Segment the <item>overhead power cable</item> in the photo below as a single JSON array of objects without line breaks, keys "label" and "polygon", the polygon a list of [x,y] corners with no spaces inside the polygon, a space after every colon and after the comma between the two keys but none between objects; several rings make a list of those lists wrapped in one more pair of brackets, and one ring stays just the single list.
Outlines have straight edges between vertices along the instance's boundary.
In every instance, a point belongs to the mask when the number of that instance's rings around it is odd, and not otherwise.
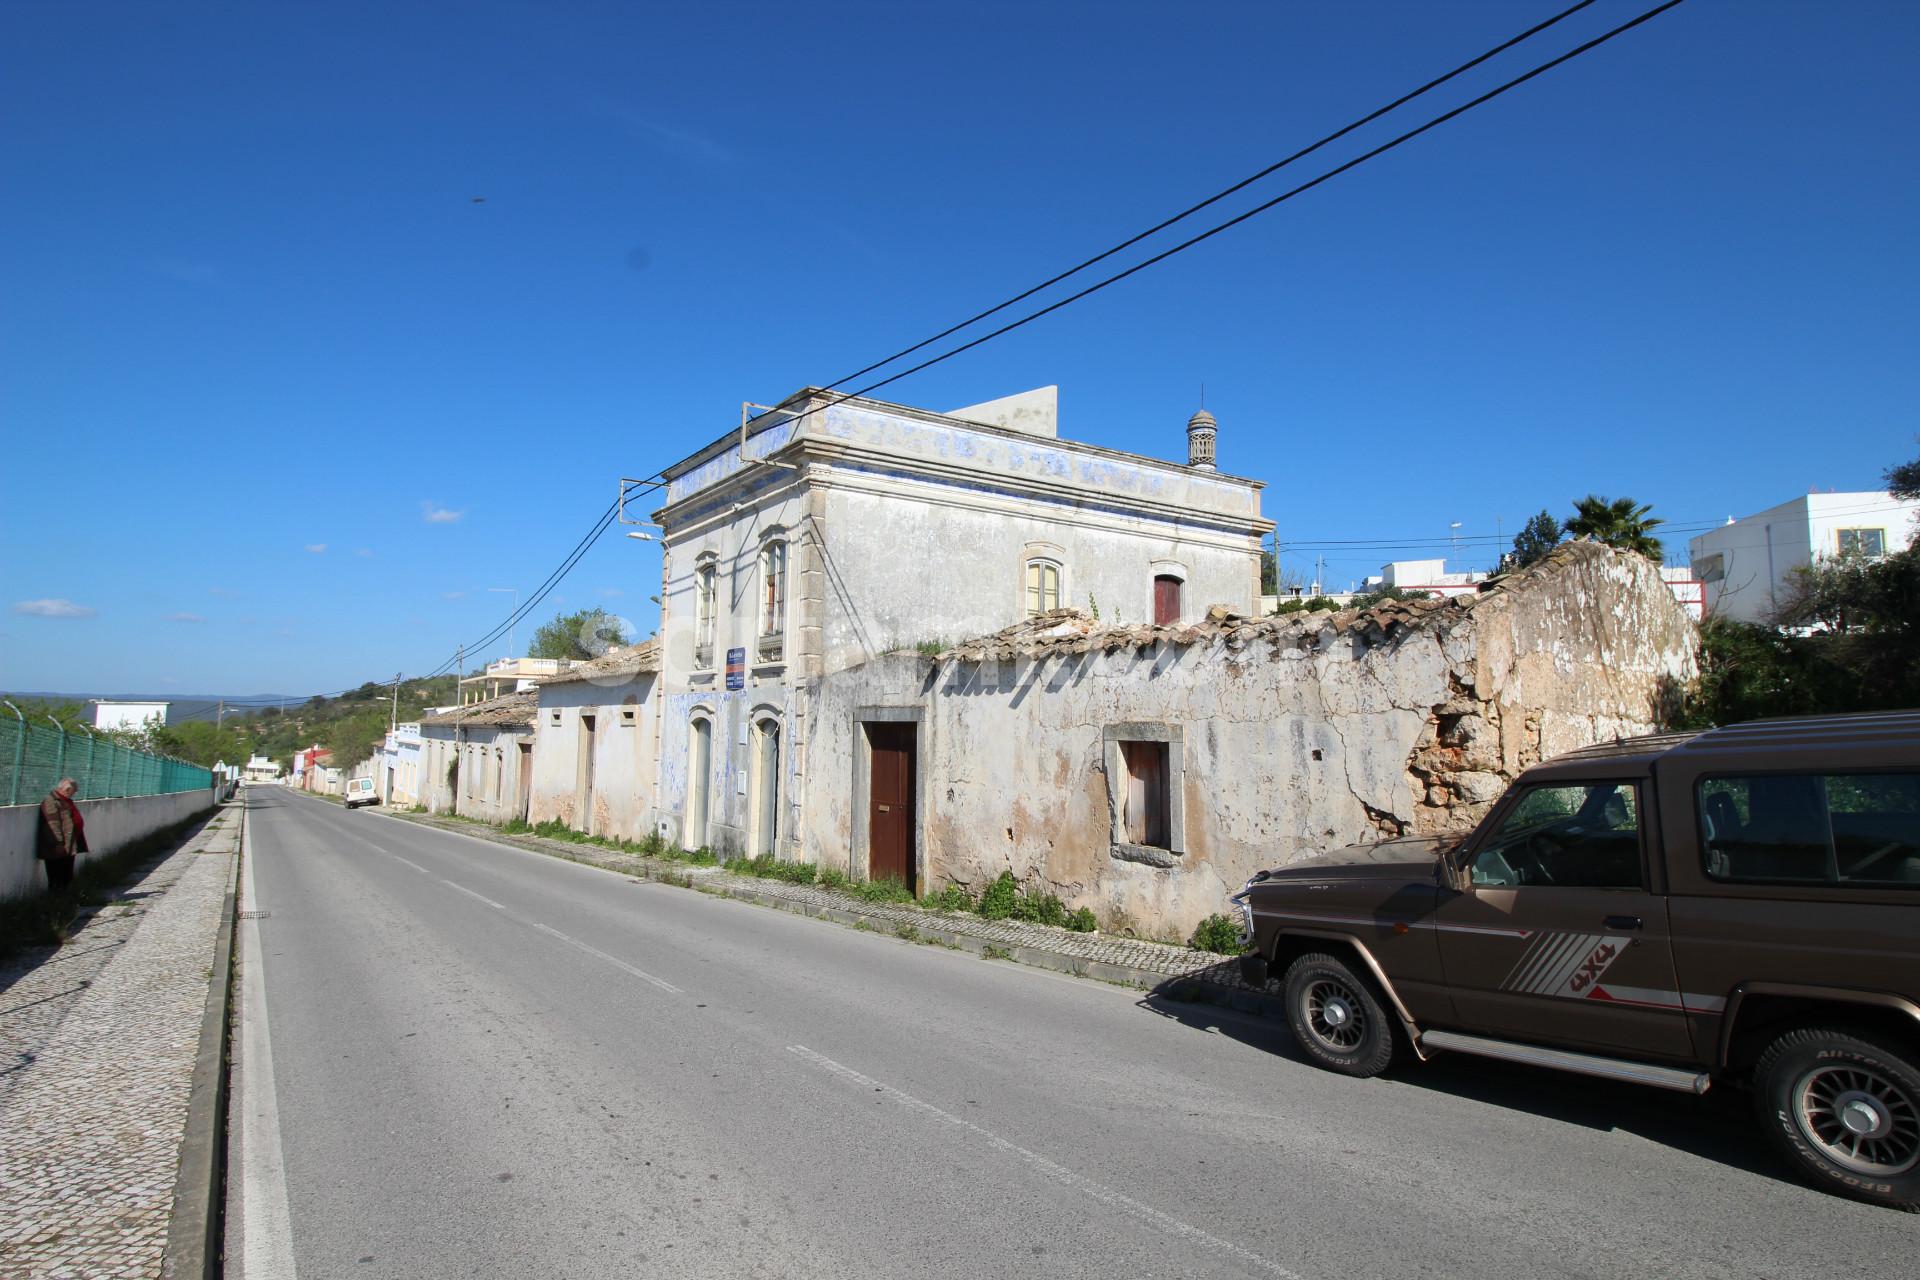
[{"label": "overhead power cable", "polygon": [[839,387],[927,347],[1023,301],[1098,264],[1258,182],[1456,78],[1590,6],[1597,0],[1583,0],[1493,47],[1466,62],[1239,181],[1103,251],[940,332],[825,385],[829,389]]},{"label": "overhead power cable", "polygon": [[[958,346],[843,396],[842,400],[859,397],[941,363],[1072,304],[1200,244],[1376,158],[1632,30],[1685,1],[1667,0],[1634,18],[1430,120],[1236,216],[1072,294]],[[822,405],[806,411],[811,414],[831,405]]]}]

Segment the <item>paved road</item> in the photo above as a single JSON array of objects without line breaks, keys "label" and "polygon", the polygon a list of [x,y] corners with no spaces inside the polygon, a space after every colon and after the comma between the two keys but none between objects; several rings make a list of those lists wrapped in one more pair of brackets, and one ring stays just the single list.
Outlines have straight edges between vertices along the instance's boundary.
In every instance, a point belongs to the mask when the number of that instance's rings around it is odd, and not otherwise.
[{"label": "paved road", "polygon": [[268,789],[251,789],[252,902],[242,939],[250,1013],[238,1107],[246,1116],[243,1218],[228,1246],[252,1280],[329,1277],[1293,1276],[1314,1280],[1375,1276],[1889,1276],[1911,1274],[1917,1219],[1832,1198],[1785,1180],[1748,1128],[1743,1098],[1691,1099],[1460,1058],[1390,1079],[1355,1083],[1302,1064],[1282,1030],[1241,1017],[712,898]]}]

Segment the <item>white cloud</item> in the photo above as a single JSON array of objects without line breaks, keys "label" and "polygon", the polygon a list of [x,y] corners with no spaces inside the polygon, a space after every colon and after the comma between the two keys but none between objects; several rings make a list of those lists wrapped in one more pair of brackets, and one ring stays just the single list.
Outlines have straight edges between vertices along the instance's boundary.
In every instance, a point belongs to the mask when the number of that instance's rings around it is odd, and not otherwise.
[{"label": "white cloud", "polygon": [[606,587],[600,589],[599,594],[604,597],[613,598],[624,596],[624,590],[616,587]]},{"label": "white cloud", "polygon": [[171,622],[200,624],[207,620],[202,616],[188,612],[176,612],[165,616],[164,620]]},{"label": "white cloud", "polygon": [[219,586],[212,586],[208,588],[208,594],[218,597],[237,597],[241,592],[231,588]]},{"label": "white cloud", "polygon": [[313,544],[305,544],[305,550],[310,553],[315,554],[322,554],[326,552],[328,544],[322,543],[315,543]]},{"label": "white cloud", "polygon": [[428,500],[421,503],[424,521],[428,523],[447,524],[459,521],[465,513],[461,511],[445,508],[432,501]]},{"label": "white cloud", "polygon": [[52,618],[72,619],[94,617],[98,611],[63,598],[48,598],[16,602],[13,606],[13,613]]},{"label": "white cloud", "polygon": [[457,600],[465,597],[468,593],[463,590],[455,590],[442,593],[442,598],[448,600]]},{"label": "white cloud", "polygon": [[354,554],[358,557],[365,558],[374,558],[374,552],[369,548],[362,547],[357,549]]}]

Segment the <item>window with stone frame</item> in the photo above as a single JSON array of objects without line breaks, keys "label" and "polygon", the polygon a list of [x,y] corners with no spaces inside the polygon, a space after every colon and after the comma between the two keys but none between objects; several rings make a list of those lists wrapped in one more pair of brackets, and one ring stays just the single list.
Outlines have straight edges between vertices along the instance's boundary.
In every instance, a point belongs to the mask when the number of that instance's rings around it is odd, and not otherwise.
[{"label": "window with stone frame", "polygon": [[787,594],[787,561],[788,545],[784,539],[770,539],[763,544],[760,551],[760,592],[759,649],[761,657],[777,657],[782,649],[785,629]]},{"label": "window with stone frame", "polygon": [[1029,559],[1026,564],[1025,598],[1027,616],[1034,616],[1059,608],[1061,597],[1061,566],[1053,560]]},{"label": "window with stone frame", "polygon": [[1109,724],[1102,733],[1112,826],[1112,857],[1162,867],[1174,867],[1185,852],[1184,825],[1184,734],[1182,726],[1148,722]]},{"label": "window with stone frame", "polygon": [[695,571],[696,621],[694,663],[695,668],[709,668],[713,665],[715,649],[714,645],[717,608],[717,562],[710,554],[697,563]]}]

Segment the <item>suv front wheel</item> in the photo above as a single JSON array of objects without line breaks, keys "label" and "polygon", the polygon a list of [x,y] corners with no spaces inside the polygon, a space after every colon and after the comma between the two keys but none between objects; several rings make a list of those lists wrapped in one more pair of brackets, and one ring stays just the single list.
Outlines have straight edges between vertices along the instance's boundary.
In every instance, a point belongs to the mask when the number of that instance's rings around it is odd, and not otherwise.
[{"label": "suv front wheel", "polygon": [[1300,1045],[1317,1064],[1343,1074],[1362,1078],[1381,1074],[1391,1062],[1395,1045],[1387,1014],[1371,985],[1356,975],[1345,962],[1329,954],[1313,953],[1301,956],[1288,967],[1283,983],[1287,1022]]},{"label": "suv front wheel", "polygon": [[1863,1030],[1815,1027],[1793,1030],[1776,1039],[1755,1063],[1754,1079],[1761,1120],[1777,1144],[1818,1185],[1886,1205],[1913,1207],[1920,1205],[1920,1072],[1909,1054],[1893,1050]]}]

